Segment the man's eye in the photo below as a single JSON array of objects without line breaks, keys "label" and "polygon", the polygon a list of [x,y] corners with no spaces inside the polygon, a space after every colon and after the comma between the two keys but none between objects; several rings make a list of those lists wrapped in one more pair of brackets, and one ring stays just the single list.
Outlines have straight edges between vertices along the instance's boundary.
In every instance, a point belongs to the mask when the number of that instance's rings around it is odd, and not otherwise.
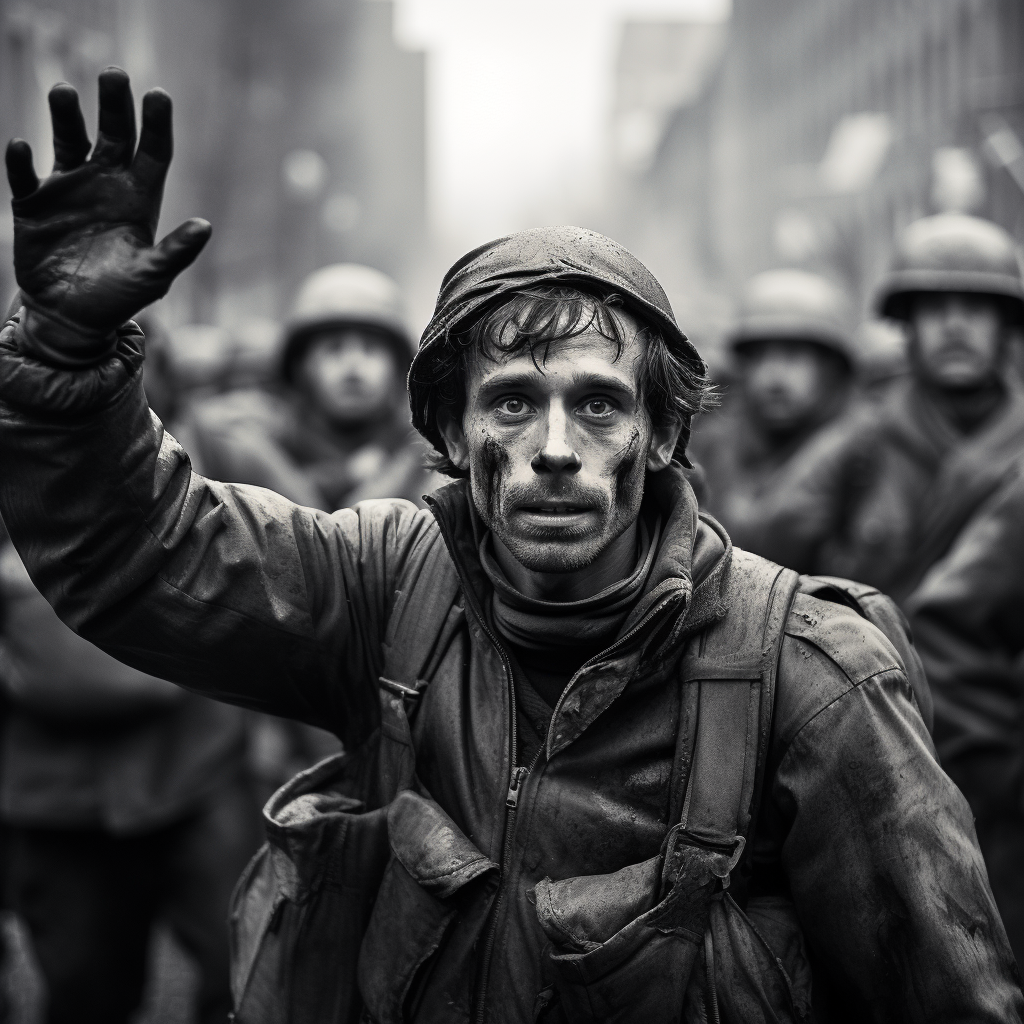
[{"label": "man's eye", "polygon": [[612,412],[614,408],[611,402],[605,399],[596,398],[587,401],[582,405],[582,410],[586,415],[598,417],[606,416]]},{"label": "man's eye", "polygon": [[528,407],[526,403],[523,399],[516,397],[509,397],[501,400],[498,404],[499,411],[508,415],[514,416],[518,416],[526,412]]}]

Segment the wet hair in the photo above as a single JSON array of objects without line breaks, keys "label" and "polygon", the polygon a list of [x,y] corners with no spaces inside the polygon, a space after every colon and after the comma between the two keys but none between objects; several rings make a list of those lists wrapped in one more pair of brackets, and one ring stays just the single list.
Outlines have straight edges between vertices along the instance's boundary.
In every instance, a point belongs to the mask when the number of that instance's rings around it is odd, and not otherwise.
[{"label": "wet hair", "polygon": [[[621,296],[613,292],[602,295],[567,286],[540,286],[519,291],[482,313],[466,330],[448,333],[425,368],[420,382],[428,385],[431,394],[426,414],[432,424],[440,407],[447,406],[458,420],[465,412],[467,370],[473,353],[497,359],[528,351],[535,365],[541,368],[552,344],[593,330],[616,345],[618,359],[628,339],[612,310],[626,309],[639,323],[642,346],[637,368],[637,390],[654,427],[678,423],[683,426],[672,458],[686,466],[685,450],[689,440],[691,417],[713,404],[713,387],[702,364],[684,359],[673,352],[660,328],[626,306]],[[430,456],[433,469],[452,477],[467,477],[469,472],[456,466],[441,449]]]}]

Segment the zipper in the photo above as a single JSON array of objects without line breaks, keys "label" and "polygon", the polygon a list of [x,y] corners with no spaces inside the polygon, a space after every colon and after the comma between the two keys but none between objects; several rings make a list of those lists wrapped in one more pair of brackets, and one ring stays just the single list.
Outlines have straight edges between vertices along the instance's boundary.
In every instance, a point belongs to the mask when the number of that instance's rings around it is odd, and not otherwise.
[{"label": "zipper", "polygon": [[[512,666],[508,655],[486,622],[476,596],[471,587],[464,584],[463,591],[480,627],[498,654],[502,662],[509,701],[509,755],[510,773],[505,805],[505,826],[499,866],[499,885],[490,914],[481,962],[474,1020],[478,1024],[485,1024],[486,997],[499,917],[507,889],[508,858],[522,784],[545,750],[543,744],[529,767],[517,766],[517,705]],[[466,577],[445,524],[435,510],[435,518],[460,577],[464,582]]]},{"label": "zipper", "polygon": [[[510,773],[505,805],[505,828],[500,858],[499,885],[491,911],[481,962],[478,989],[475,1001],[474,1024],[486,1024],[485,1011],[490,972],[499,919],[507,891],[508,860],[522,787],[546,751],[548,743],[542,743],[529,766],[517,766],[517,704],[512,666],[508,654],[487,624],[473,589],[464,583],[463,591],[481,629],[497,652],[502,662],[509,701],[510,728],[509,733],[509,755]],[[570,680],[558,701],[552,715],[553,724],[566,697],[585,670],[629,642],[671,603],[667,601],[654,608],[628,633],[582,666]],[[461,579],[466,579],[452,539],[435,502],[430,501],[440,531]]]},{"label": "zipper", "polygon": [[513,768],[506,799],[506,807],[513,810],[517,808],[520,788],[526,776],[530,773],[530,768],[521,766]]},{"label": "zipper", "polygon": [[506,798],[506,820],[501,859],[499,888],[491,912],[480,971],[480,981],[474,1018],[475,1024],[485,1024],[485,1006],[490,971],[500,914],[507,894],[508,858],[515,827],[518,806],[523,784],[536,767],[545,750],[542,744],[529,766],[513,766]]}]

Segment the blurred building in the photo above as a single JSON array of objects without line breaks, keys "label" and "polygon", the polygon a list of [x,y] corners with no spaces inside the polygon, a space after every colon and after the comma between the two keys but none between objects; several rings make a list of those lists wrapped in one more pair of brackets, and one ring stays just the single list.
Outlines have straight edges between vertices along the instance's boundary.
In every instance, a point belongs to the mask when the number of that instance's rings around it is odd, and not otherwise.
[{"label": "blurred building", "polygon": [[[683,319],[694,330],[752,273],[783,263],[821,270],[843,281],[865,304],[886,262],[895,232],[916,217],[944,208],[972,211],[999,221],[1024,243],[1024,7],[1019,0],[734,0],[724,55],[717,27],[664,23],[627,24],[623,30],[612,138],[618,166],[617,205],[621,237],[660,272]],[[689,81],[668,103],[655,87],[665,60],[676,64],[676,82]],[[657,115],[629,128],[637,81],[648,83],[647,104]]]},{"label": "blurred building", "polygon": [[893,234],[914,218],[939,209],[971,210],[995,218],[1024,241],[1024,78],[1024,7],[1019,0],[734,0],[728,56],[721,76],[715,153],[709,172],[713,182],[715,235],[730,284],[779,261],[816,265],[842,278],[865,300],[886,262]]},{"label": "blurred building", "polygon": [[[44,171],[52,160],[45,95],[53,81],[68,80],[82,93],[91,132],[95,124],[95,76],[106,64],[118,63],[131,73],[137,95],[158,84],[173,94],[176,111],[176,155],[168,184],[163,229],[193,214],[209,218],[216,229],[208,251],[172,292],[170,320],[234,322],[245,316],[278,316],[297,282],[318,265],[339,260],[368,261],[402,281],[420,254],[425,232],[425,54],[401,50],[392,39],[392,0],[218,0],[0,0],[0,130],[29,139]],[[10,246],[10,221],[0,223],[0,246]],[[0,273],[8,273],[9,259],[0,256]]]},{"label": "blurred building", "polygon": [[614,198],[610,233],[642,257],[666,289],[686,330],[698,336],[714,334],[713,326],[725,316],[713,282],[716,275],[716,247],[711,236],[710,208],[712,183],[709,172],[715,133],[717,87],[728,30],[724,24],[677,21],[627,21],[622,28],[616,65],[611,132],[612,193]]}]

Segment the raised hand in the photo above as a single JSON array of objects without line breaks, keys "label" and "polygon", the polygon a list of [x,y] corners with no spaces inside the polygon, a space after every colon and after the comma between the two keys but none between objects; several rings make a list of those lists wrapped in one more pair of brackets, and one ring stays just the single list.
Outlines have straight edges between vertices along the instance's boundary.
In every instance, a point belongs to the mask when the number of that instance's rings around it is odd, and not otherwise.
[{"label": "raised hand", "polygon": [[99,134],[92,154],[76,90],[68,84],[55,85],[49,95],[55,155],[53,172],[40,183],[34,171],[30,147],[22,140],[11,140],[5,157],[13,197],[15,274],[27,309],[28,326],[47,338],[43,347],[61,363],[91,362],[108,346],[114,330],[145,306],[166,294],[174,278],[195,260],[210,235],[210,224],[194,217],[154,244],[164,184],[172,153],[171,98],[162,90],[150,90],[143,99],[141,136],[137,150],[134,103],[127,73],[110,67],[99,76]]}]

